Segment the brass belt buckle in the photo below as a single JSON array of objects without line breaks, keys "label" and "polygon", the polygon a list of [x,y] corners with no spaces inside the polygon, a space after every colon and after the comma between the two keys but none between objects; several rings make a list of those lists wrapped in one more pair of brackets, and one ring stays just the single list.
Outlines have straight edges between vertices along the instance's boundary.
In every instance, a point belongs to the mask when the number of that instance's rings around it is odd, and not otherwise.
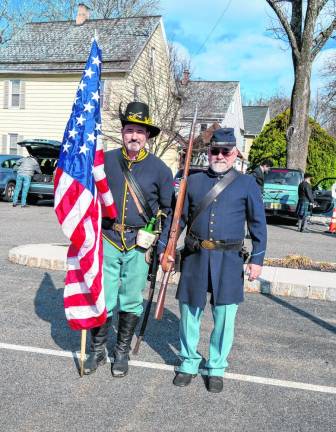
[{"label": "brass belt buckle", "polygon": [[114,230],[120,233],[122,233],[124,231],[123,227],[125,226],[122,224],[115,223],[114,226]]},{"label": "brass belt buckle", "polygon": [[214,242],[209,240],[203,240],[201,243],[201,247],[204,247],[202,248],[212,250],[216,247]]}]

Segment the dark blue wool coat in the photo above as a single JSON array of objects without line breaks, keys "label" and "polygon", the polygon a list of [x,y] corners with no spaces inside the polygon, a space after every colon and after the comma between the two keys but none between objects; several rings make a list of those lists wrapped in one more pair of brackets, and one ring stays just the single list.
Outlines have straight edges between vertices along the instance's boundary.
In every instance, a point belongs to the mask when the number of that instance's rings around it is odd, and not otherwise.
[{"label": "dark blue wool coat", "polygon": [[[220,194],[214,202],[197,217],[192,227],[192,232],[199,238],[203,239],[244,241],[245,233],[245,222],[247,222],[253,246],[250,262],[262,265],[265,253],[267,234],[264,208],[260,191],[253,177],[246,175],[240,175]],[[243,259],[239,251],[226,251],[201,249],[199,252],[183,254],[180,280],[176,296],[180,301],[196,307],[204,308],[206,303],[206,296],[208,291],[212,292],[212,304],[228,304],[239,303],[243,301]],[[181,230],[187,224],[191,214],[206,194],[221,178],[212,171],[208,171],[191,175],[188,179],[187,193],[181,220]]]},{"label": "dark blue wool coat", "polygon": [[[160,236],[158,244],[158,253],[162,253],[166,245],[172,214],[171,208],[173,195],[174,193],[172,172],[162,160],[152,154],[147,153],[143,159],[131,163],[131,171],[138,183],[141,187],[155,216],[159,208],[168,216],[163,221],[162,233]],[[116,223],[139,227],[145,226],[145,221],[140,215],[135,203],[127,188],[124,176],[119,163],[119,158],[122,154],[121,149],[117,149],[105,152],[105,171],[110,189],[116,204],[118,212]],[[113,230],[103,230],[104,236],[115,246],[121,250],[130,250],[135,246],[137,230],[121,234]]]}]

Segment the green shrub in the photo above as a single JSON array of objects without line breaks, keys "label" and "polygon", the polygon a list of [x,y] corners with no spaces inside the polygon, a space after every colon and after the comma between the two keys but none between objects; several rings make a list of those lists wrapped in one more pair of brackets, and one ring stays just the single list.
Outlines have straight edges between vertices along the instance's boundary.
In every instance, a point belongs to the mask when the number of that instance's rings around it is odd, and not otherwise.
[{"label": "green shrub", "polygon": [[[249,157],[250,164],[252,168],[260,164],[263,159],[269,158],[273,160],[275,167],[286,167],[286,131],[288,126],[289,116],[289,109],[270,121],[264,128],[258,137],[254,140],[250,150]],[[310,118],[309,123],[311,131],[308,150],[307,165],[306,170],[312,174],[312,184],[316,183],[321,179],[325,177],[336,177],[336,140],[331,136],[316,122]],[[334,181],[330,181],[328,186]]]}]

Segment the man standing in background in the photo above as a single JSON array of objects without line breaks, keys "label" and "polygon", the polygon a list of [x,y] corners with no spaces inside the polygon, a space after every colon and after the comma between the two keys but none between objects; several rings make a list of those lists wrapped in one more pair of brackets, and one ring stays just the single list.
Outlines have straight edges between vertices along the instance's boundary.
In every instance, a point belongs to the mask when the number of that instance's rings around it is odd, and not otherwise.
[{"label": "man standing in background", "polygon": [[266,159],[256,168],[255,168],[251,174],[255,179],[262,193],[263,193],[264,185],[264,181],[265,173],[268,173],[271,168],[272,168],[273,164],[272,160]]},{"label": "man standing in background", "polygon": [[41,169],[37,161],[33,156],[29,155],[18,160],[15,164],[15,171],[17,168],[17,173],[16,184],[13,196],[13,207],[17,207],[18,198],[22,188],[21,201],[21,207],[27,207],[26,202],[31,180],[35,172],[41,174]]},{"label": "man standing in background", "polygon": [[306,231],[307,217],[310,213],[310,209],[314,204],[314,198],[311,185],[311,174],[305,172],[304,179],[298,187],[298,196],[299,198],[297,207],[298,223],[298,229],[301,233]]}]

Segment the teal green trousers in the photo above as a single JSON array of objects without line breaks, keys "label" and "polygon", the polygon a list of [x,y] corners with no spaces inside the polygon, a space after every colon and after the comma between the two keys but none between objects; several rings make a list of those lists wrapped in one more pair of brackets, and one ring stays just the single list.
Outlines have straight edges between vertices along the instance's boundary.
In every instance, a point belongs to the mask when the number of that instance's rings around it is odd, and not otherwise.
[{"label": "teal green trousers", "polygon": [[[227,359],[233,343],[235,318],[238,307],[237,303],[229,305],[222,305],[212,306],[212,312],[214,323],[214,327],[210,337],[209,354],[205,367],[209,376],[223,376],[225,369],[228,365]],[[197,374],[202,357],[197,350],[200,336],[200,329],[203,313],[202,309],[190,306],[184,303],[180,303],[180,324],[179,328],[181,349],[180,350],[180,355],[182,362],[176,371],[192,374]]]},{"label": "teal green trousers", "polygon": [[145,260],[145,252],[137,248],[126,251],[121,251],[104,239],[103,242],[104,258],[103,262],[104,280],[104,288],[107,316],[111,317],[115,308],[119,302],[120,311],[126,312],[130,312],[138,316],[142,315],[143,309],[143,292],[146,286],[149,267]]}]

